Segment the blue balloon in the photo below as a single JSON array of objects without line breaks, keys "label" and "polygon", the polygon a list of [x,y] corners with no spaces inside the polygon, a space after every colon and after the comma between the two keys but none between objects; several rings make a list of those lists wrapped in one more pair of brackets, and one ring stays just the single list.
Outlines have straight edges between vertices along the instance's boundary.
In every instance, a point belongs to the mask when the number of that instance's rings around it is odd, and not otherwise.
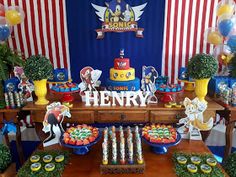
[{"label": "blue balloon", "polygon": [[231,50],[233,53],[236,52],[236,35],[231,35],[233,36],[230,36],[227,42],[227,44],[231,49]]},{"label": "blue balloon", "polygon": [[10,27],[7,25],[0,25],[0,41],[4,41],[7,40],[10,35]]},{"label": "blue balloon", "polygon": [[228,36],[232,29],[234,25],[234,24],[231,19],[225,19],[221,21],[218,26],[219,31],[221,34],[221,35],[225,37]]}]

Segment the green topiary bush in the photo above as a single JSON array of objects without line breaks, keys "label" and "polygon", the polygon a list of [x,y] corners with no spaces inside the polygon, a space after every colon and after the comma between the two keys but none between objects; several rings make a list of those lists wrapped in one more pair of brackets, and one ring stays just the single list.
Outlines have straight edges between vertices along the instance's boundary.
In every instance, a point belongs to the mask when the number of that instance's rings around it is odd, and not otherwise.
[{"label": "green topiary bush", "polygon": [[0,144],[0,173],[4,172],[8,167],[11,163],[12,159],[12,157],[9,149],[6,145],[2,144]]},{"label": "green topiary bush", "polygon": [[223,167],[227,173],[230,177],[236,177],[236,153],[231,153],[233,154],[230,154],[228,158],[224,161],[223,166]]},{"label": "green topiary bush", "polygon": [[24,70],[26,77],[34,81],[38,80],[47,79],[49,78],[52,73],[53,69],[53,67],[49,59],[44,56],[40,55],[35,55],[37,56],[32,56],[27,59],[24,68]]},{"label": "green topiary bush", "polygon": [[236,53],[234,53],[234,55],[231,60],[230,63],[230,76],[234,78],[236,78]]},{"label": "green topiary bush", "polygon": [[211,55],[206,54],[202,53],[204,54],[197,54],[193,57],[192,57],[188,63],[187,70],[188,75],[192,78],[195,79],[205,79],[210,78],[215,75],[218,70],[218,61]]}]

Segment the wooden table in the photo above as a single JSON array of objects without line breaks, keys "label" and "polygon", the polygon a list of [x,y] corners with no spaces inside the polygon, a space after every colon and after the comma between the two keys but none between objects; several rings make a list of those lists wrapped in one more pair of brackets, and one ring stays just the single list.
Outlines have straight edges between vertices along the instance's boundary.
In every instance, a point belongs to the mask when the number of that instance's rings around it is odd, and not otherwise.
[{"label": "wooden table", "polygon": [[220,116],[225,118],[226,122],[226,132],[225,137],[226,141],[226,145],[224,153],[224,159],[226,159],[231,153],[233,137],[233,130],[235,126],[236,118],[236,107],[234,107],[227,105],[223,104],[221,101],[217,100],[215,101],[225,107],[225,110],[217,111],[218,114],[220,114]]},{"label": "wooden table", "polygon": [[[104,176],[121,177],[119,176],[130,177],[134,177],[138,176],[143,177],[176,177],[174,169],[174,165],[172,161],[172,156],[174,152],[179,151],[189,153],[211,153],[202,141],[194,141],[182,140],[180,144],[174,147],[169,148],[168,153],[164,155],[159,155],[155,154],[151,151],[149,146],[143,143],[143,152],[146,165],[146,169],[144,174],[140,174],[110,175],[102,175]],[[93,146],[90,152],[86,155],[80,156],[72,154],[69,163],[64,170],[63,177],[74,177],[78,176],[83,177],[101,177],[100,170],[100,166],[102,159],[102,155],[101,140],[99,143]],[[58,145],[55,145],[50,147],[45,148],[45,150],[50,149],[57,149],[55,148],[63,149],[67,149]],[[228,175],[223,171],[227,177]]]},{"label": "wooden table", "polygon": [[[75,101],[73,103],[73,107],[69,109],[73,117],[70,119],[65,119],[64,122],[89,123],[116,123],[114,122],[122,123],[133,122],[131,123],[140,122],[149,122],[170,123],[174,123],[178,122],[178,117],[183,117],[187,116],[184,114],[185,108],[165,108],[163,103],[153,104],[148,105],[145,107],[132,106],[130,107],[123,106],[123,107],[119,106],[93,107],[95,106],[87,107],[80,99],[80,97],[77,93]],[[32,117],[35,122],[42,122],[46,110],[46,106],[41,106],[35,105],[32,101],[25,106],[22,110],[26,110],[31,112]],[[224,107],[218,104],[209,98],[207,98],[208,103],[208,107],[204,114],[206,119],[211,117],[215,117],[216,110],[224,110]],[[175,98],[177,102],[183,101],[185,97],[189,97],[192,100],[195,96],[193,92],[182,92],[184,93],[177,94]],[[61,99],[57,96],[53,95],[48,95],[50,102],[54,101],[58,101]]]},{"label": "wooden table", "polygon": [[[21,140],[21,136],[20,123],[20,119],[18,119],[18,114],[20,111],[20,109],[0,109],[0,124],[3,124],[3,119],[7,121],[13,120],[16,125],[17,130],[16,133],[16,143],[17,151],[20,163],[22,164],[24,163],[23,148],[22,150]],[[10,144],[8,135],[5,135],[6,143],[10,148]]]}]

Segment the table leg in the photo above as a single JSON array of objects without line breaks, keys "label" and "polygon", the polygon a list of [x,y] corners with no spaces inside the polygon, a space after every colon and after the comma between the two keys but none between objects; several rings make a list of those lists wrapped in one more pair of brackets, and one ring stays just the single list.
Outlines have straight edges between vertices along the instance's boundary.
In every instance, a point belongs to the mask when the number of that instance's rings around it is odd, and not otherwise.
[{"label": "table leg", "polygon": [[234,128],[235,122],[231,122],[227,124],[226,127],[226,136],[225,134],[226,141],[226,145],[224,153],[224,159],[225,159],[230,155],[232,147],[233,134],[233,130]]},{"label": "table leg", "polygon": [[17,118],[16,129],[17,127],[16,136],[16,146],[18,154],[19,160],[21,165],[23,165],[24,161],[25,161],[24,156],[22,144],[21,135],[20,124],[20,120],[23,118],[19,116],[22,115],[18,113]]},{"label": "table leg", "polygon": [[23,165],[24,161],[24,156],[21,140],[21,132],[19,124],[17,124],[16,127],[17,127],[16,138],[16,145],[19,158],[20,164]]}]

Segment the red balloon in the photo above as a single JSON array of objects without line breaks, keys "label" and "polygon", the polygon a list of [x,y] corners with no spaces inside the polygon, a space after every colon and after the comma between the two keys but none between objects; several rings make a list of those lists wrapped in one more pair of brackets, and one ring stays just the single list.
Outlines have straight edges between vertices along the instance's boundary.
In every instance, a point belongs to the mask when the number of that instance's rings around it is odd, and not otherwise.
[{"label": "red balloon", "polygon": [[6,17],[5,16],[5,11],[0,10],[0,16]]}]

